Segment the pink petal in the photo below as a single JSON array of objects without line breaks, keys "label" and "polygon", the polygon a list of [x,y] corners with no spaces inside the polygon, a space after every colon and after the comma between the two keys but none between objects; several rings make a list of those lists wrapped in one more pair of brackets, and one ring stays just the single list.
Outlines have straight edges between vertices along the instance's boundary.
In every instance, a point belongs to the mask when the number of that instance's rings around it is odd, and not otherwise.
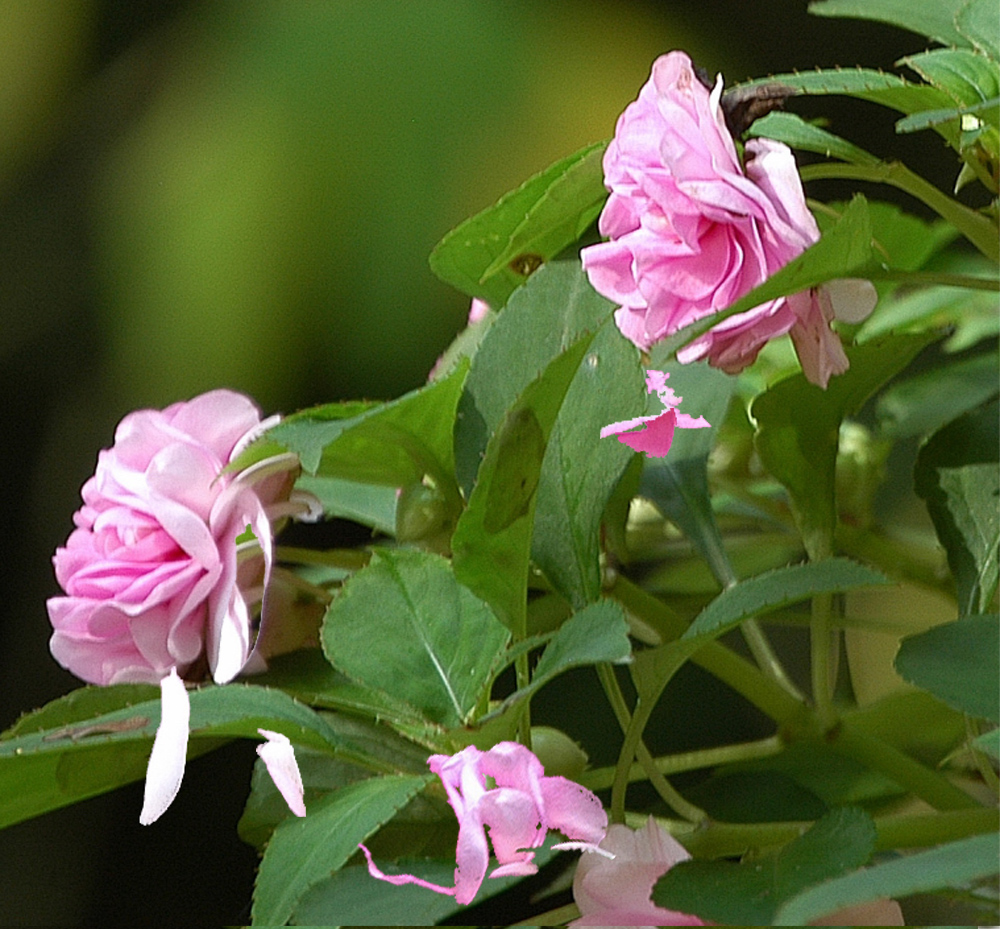
[{"label": "pink petal", "polygon": [[570,840],[597,844],[604,838],[608,825],[608,817],[600,801],[594,793],[562,776],[544,777],[541,783],[543,797],[546,827],[563,833]]},{"label": "pink petal", "polygon": [[183,682],[177,674],[176,668],[172,668],[169,674],[161,680],[161,719],[156,734],[147,769],[143,806],[139,819],[141,824],[148,825],[156,821],[172,803],[180,788],[184,773],[189,732],[190,706],[189,698]]},{"label": "pink petal", "polygon": [[373,877],[398,886],[406,884],[415,884],[442,894],[456,896],[456,889],[434,884],[410,874],[392,875],[386,875],[375,865],[370,851],[361,843],[360,848],[366,856],[369,874]]},{"label": "pink petal", "polygon": [[288,738],[281,733],[259,728],[258,731],[267,741],[256,746],[257,753],[264,763],[272,779],[291,810],[296,816],[304,817],[306,813],[303,796],[303,784],[292,746]]},{"label": "pink petal", "polygon": [[652,457],[664,457],[669,451],[672,441],[677,415],[675,410],[671,409],[648,422],[640,431],[619,434],[616,438],[636,451],[643,452]]}]

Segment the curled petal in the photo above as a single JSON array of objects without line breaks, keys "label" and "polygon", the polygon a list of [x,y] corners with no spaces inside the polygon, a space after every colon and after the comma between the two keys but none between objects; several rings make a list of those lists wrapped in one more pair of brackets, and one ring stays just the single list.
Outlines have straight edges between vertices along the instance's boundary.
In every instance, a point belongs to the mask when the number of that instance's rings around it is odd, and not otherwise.
[{"label": "curled petal", "polygon": [[359,844],[360,848],[366,856],[369,874],[373,877],[398,886],[406,884],[415,884],[445,895],[455,896],[456,892],[455,888],[449,888],[429,882],[410,874],[388,875],[382,872],[374,863],[371,853],[364,844]]},{"label": "curled petal", "polygon": [[288,738],[281,733],[259,728],[258,731],[267,741],[256,746],[257,753],[264,763],[272,779],[291,810],[296,816],[304,817],[306,813],[303,797],[303,785],[301,775],[295,757],[293,748]]},{"label": "curled petal", "polygon": [[172,803],[180,788],[184,773],[189,732],[190,706],[189,698],[183,682],[178,676],[176,668],[172,668],[169,674],[161,680],[161,718],[148,763],[145,785],[143,809],[140,814],[140,824],[148,825],[156,821]]}]

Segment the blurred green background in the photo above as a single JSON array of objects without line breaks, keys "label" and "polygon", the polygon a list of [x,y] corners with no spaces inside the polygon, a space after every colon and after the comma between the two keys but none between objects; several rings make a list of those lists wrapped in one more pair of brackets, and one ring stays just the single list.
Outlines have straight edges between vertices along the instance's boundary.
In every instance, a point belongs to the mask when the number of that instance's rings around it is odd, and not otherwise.
[{"label": "blurred green background", "polygon": [[[45,598],[57,592],[49,559],[68,534],[81,486],[123,414],[139,406],[162,406],[220,385],[254,395],[267,414],[346,397],[389,398],[418,385],[467,315],[468,301],[435,280],[427,268],[427,253],[446,231],[553,161],[613,132],[616,117],[638,92],[656,55],[677,47],[729,82],[794,68],[860,64],[890,68],[898,56],[921,49],[921,40],[884,26],[810,18],[801,0],[617,2],[553,0],[0,0],[0,375],[2,379],[4,602],[0,615],[0,726],[77,685],[48,655]],[[206,926],[247,921],[255,857],[234,832],[247,789],[253,749],[245,743],[191,764],[178,803],[155,827],[140,828],[141,785],[0,832],[0,924],[42,926]],[[872,107],[870,124],[837,124],[839,101],[824,102],[837,131],[882,152],[893,121]],[[908,139],[912,165],[947,184],[952,162],[940,146]]]}]

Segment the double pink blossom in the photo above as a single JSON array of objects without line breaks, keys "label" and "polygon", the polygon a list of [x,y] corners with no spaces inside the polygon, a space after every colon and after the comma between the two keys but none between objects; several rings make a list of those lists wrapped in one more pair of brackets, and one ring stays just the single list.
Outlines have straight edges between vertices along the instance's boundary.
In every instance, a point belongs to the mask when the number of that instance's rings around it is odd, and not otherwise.
[{"label": "double pink blossom", "polygon": [[666,386],[667,373],[650,369],[647,373],[646,381],[647,391],[656,394],[665,408],[664,412],[614,423],[602,428],[600,434],[601,439],[613,434],[624,444],[651,457],[662,457],[667,454],[671,446],[675,428],[705,428],[711,425],[701,416],[695,418],[676,410],[683,398],[677,396],[672,389]]},{"label": "double pink blossom", "polygon": [[54,556],[56,578],[66,594],[49,599],[47,606],[54,631],[49,645],[54,657],[77,676],[91,683],[161,682],[162,715],[148,769],[142,823],[153,822],[168,807],[181,783],[187,742],[189,704],[183,680],[198,681],[210,674],[217,684],[226,683],[259,659],[254,653],[255,633],[254,608],[263,600],[273,561],[273,523],[288,516],[315,516],[315,501],[293,490],[299,464],[294,454],[275,455],[237,472],[226,470],[245,447],[268,427],[249,398],[229,390],[216,390],[161,410],[142,410],[127,415],[116,429],[114,446],[99,453],[96,472],[82,487],[83,506],[74,516],[75,530]]},{"label": "double pink blossom", "polygon": [[[620,305],[615,318],[622,333],[643,350],[690,324],[728,307],[818,240],[819,230],[807,206],[792,153],[784,144],[761,138],[747,141],[743,164],[725,123],[720,103],[723,87],[720,75],[711,91],[700,82],[686,53],[675,51],[656,59],[649,81],[622,114],[604,158],[605,182],[611,193],[599,221],[600,232],[610,240],[582,250],[582,263],[595,290]],[[831,375],[844,372],[849,364],[838,337],[829,326],[834,319],[858,323],[874,308],[875,292],[870,282],[850,279],[771,301],[725,319],[680,351],[677,358],[685,363],[702,358],[732,374],[751,364],[768,340],[789,332],[808,380],[825,387]]]},{"label": "double pink blossom", "polygon": [[457,817],[459,825],[454,888],[434,884],[410,874],[387,875],[377,868],[368,849],[362,845],[371,876],[398,885],[413,883],[456,898],[459,904],[471,903],[486,875],[490,856],[489,841],[498,863],[489,877],[535,874],[534,851],[542,844],[549,829],[560,832],[572,841],[552,846],[557,849],[596,849],[607,829],[607,816],[599,800],[592,792],[563,777],[545,777],[542,764],[535,755],[519,743],[501,742],[484,752],[471,745],[453,756],[433,755],[427,760],[431,770],[441,778],[449,801]]}]

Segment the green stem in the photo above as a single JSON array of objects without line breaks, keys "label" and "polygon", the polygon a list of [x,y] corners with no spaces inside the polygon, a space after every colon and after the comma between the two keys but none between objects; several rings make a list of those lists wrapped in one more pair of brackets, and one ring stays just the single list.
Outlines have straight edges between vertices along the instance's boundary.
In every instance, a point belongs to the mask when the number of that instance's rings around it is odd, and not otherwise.
[{"label": "green stem", "polygon": [[702,821],[708,817],[705,812],[687,801],[677,792],[656,767],[654,760],[641,739],[644,726],[633,727],[633,717],[628,708],[611,665],[604,663],[597,665],[598,676],[621,728],[626,737],[611,783],[612,789],[611,822],[624,822],[624,802],[633,757],[637,759],[644,772],[663,800],[684,818],[693,822]]},{"label": "green stem", "polygon": [[994,278],[939,272],[924,272],[881,270],[866,273],[870,280],[898,281],[903,283],[923,286],[934,285],[956,287],[994,292],[1000,291],[1000,280]]},{"label": "green stem", "polygon": [[[530,751],[532,746],[531,737],[531,726],[530,699],[524,699],[522,703],[518,725],[518,741]],[[529,656],[527,652],[522,652],[515,660],[516,689],[520,690],[529,686],[530,682],[530,673]]]},{"label": "green stem", "polygon": [[[690,660],[724,682],[780,725],[792,729],[809,728],[809,708],[764,674],[753,664],[717,642],[708,642]],[[689,625],[661,601],[620,574],[609,593],[628,610],[658,632],[664,641],[671,641],[680,637]]]},{"label": "green stem", "polygon": [[568,904],[528,918],[520,922],[511,924],[511,926],[526,926],[537,927],[562,926],[571,921],[580,917],[580,911],[576,904]]},{"label": "green stem", "polygon": [[861,165],[828,162],[803,167],[800,172],[803,181],[819,179],[846,179],[888,184],[904,191],[922,202],[954,226],[981,252],[992,261],[996,261],[1000,246],[1000,236],[996,225],[985,216],[954,200],[899,162],[884,162],[873,165]]},{"label": "green stem", "polygon": [[[883,851],[894,849],[926,847],[994,831],[1000,826],[1000,813],[997,809],[978,808],[916,815],[879,817],[874,820],[876,829],[876,850]],[[713,822],[696,826],[668,821],[662,823],[694,857],[710,859],[741,856],[751,850],[782,845],[798,837],[814,823],[808,821],[749,823],[727,823]],[[642,827],[649,817],[644,814],[627,814],[626,824],[633,828]]]},{"label": "green stem", "polygon": [[835,663],[833,652],[836,642],[839,642],[839,634],[834,632],[831,627],[832,595],[828,593],[815,596],[812,601],[810,636],[812,686],[813,701],[819,726],[824,732],[836,724],[837,715],[832,703],[833,685],[831,670]]},{"label": "green stem", "polygon": [[320,550],[278,545],[275,550],[275,560],[283,563],[307,565],[316,565],[341,569],[352,573],[362,569],[368,564],[371,556],[370,552],[351,549],[336,549]]},{"label": "green stem", "polygon": [[879,739],[857,730],[848,719],[843,719],[828,737],[827,742],[834,751],[860,762],[867,767],[879,771],[938,810],[953,810],[974,808],[980,806],[975,800],[940,774]]},{"label": "green stem", "polygon": [[[778,735],[760,740],[661,756],[652,759],[652,764],[661,774],[668,775],[714,767],[721,765],[770,757],[778,754],[784,749],[785,743]],[[604,789],[612,786],[616,768],[609,766],[588,770],[576,781],[593,791]],[[628,783],[647,780],[646,772],[642,765],[633,763],[628,773]]]}]

